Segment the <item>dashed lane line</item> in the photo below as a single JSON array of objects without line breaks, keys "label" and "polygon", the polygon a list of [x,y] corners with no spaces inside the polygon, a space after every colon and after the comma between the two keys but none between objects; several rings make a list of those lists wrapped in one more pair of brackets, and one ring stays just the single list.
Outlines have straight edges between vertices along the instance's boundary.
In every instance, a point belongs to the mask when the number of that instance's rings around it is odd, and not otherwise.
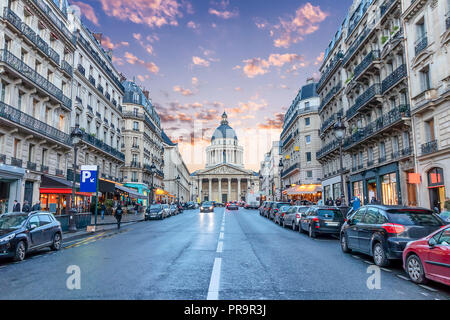
[{"label": "dashed lane line", "polygon": [[435,289],[427,286],[425,285],[419,284],[419,286],[425,289],[433,292],[437,292],[438,290]]},{"label": "dashed lane line", "polygon": [[410,281],[410,279],[402,275],[398,274],[396,276],[404,280],[409,281]]},{"label": "dashed lane line", "polygon": [[222,253],[223,251],[223,241],[219,241],[218,244],[216,252],[218,253]]},{"label": "dashed lane line", "polygon": [[218,300],[219,294],[220,277],[221,269],[222,258],[215,258],[209,287],[207,296],[207,300]]}]

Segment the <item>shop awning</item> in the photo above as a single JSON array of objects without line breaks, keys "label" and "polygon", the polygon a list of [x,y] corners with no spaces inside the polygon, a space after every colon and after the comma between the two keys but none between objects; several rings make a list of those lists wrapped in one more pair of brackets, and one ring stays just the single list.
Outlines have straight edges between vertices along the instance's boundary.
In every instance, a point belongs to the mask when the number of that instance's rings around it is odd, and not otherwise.
[{"label": "shop awning", "polygon": [[[72,194],[72,182],[62,178],[45,175],[43,175],[40,187],[40,194]],[[93,194],[89,193],[79,192],[79,187],[76,187],[76,195],[90,196]]]},{"label": "shop awning", "polygon": [[115,188],[118,189],[120,191],[128,193],[130,198],[143,199],[147,199],[147,196],[144,195],[138,192],[137,190],[130,188],[125,187],[121,185],[117,185],[116,183]]},{"label": "shop awning", "polygon": [[315,194],[319,192],[322,192],[322,186],[320,185],[301,185],[299,186],[295,186],[291,187],[283,192],[283,194],[292,196],[294,195],[311,194]]}]

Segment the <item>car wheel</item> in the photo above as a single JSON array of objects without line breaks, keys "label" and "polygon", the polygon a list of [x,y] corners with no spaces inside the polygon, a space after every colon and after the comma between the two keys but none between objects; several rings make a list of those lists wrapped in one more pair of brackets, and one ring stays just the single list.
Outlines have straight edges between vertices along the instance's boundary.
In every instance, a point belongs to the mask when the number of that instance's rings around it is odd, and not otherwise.
[{"label": "car wheel", "polygon": [[51,249],[55,251],[59,251],[61,248],[61,241],[62,243],[61,234],[56,232],[53,238],[53,242],[51,248]]},{"label": "car wheel", "polygon": [[316,234],[312,227],[312,225],[310,225],[309,228],[309,237],[312,238],[316,238]]},{"label": "car wheel", "polygon": [[283,228],[286,228],[286,224],[284,219],[283,221],[283,225],[282,223]]},{"label": "car wheel", "polygon": [[418,284],[423,284],[427,282],[422,264],[419,257],[417,255],[413,254],[408,257],[406,261],[406,270],[408,274],[412,281]]},{"label": "car wheel", "polygon": [[347,238],[343,232],[341,235],[340,243],[341,241],[341,248],[344,253],[349,253],[353,250],[349,249],[348,244]]},{"label": "car wheel", "polygon": [[295,231],[296,231],[296,225],[294,221],[292,221],[292,230]]},{"label": "car wheel", "polygon": [[299,230],[299,233],[303,233],[301,234],[305,233],[305,232],[302,227],[301,223],[299,223],[299,228],[298,226]]},{"label": "car wheel", "polygon": [[15,260],[13,261],[23,261],[25,257],[26,253],[26,247],[24,242],[22,241],[20,241],[16,246],[15,254],[13,259]]},{"label": "car wheel", "polygon": [[389,265],[389,260],[388,260],[384,249],[381,243],[379,243],[379,242],[375,244],[373,248],[373,257],[374,261],[377,266],[384,267]]}]

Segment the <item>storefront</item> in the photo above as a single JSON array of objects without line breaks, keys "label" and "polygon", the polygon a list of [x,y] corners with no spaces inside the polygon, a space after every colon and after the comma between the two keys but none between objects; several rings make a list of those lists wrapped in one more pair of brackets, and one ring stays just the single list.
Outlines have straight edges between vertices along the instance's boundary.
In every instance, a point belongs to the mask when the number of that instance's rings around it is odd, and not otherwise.
[{"label": "storefront", "polygon": [[394,163],[362,172],[358,174],[350,176],[350,182],[352,197],[358,196],[363,204],[367,204],[374,200],[378,203],[381,203],[387,205],[397,205],[402,203],[399,179],[399,172],[398,163]]},{"label": "storefront", "polygon": [[140,193],[137,190],[123,186],[124,185],[115,184],[115,195],[114,200],[120,201],[119,202],[123,205],[128,206],[138,202],[138,200],[146,200],[148,196]]},{"label": "storefront", "polygon": [[288,197],[289,200],[298,201],[304,200],[315,203],[322,199],[322,186],[313,184],[311,185],[301,185],[297,186],[295,185],[284,191],[283,190],[283,194]]},{"label": "storefront", "polygon": [[330,198],[334,200],[335,200],[341,197],[342,193],[341,182],[341,175],[340,177],[339,175],[332,178],[325,180],[322,181],[323,197],[324,202],[325,200]]},{"label": "storefront", "polygon": [[428,185],[430,204],[430,208],[435,209],[433,208],[438,208],[440,212],[444,211],[445,197],[444,169],[436,167],[429,170],[427,174]]},{"label": "storefront", "polygon": [[22,193],[22,182],[25,174],[25,170],[21,168],[16,167],[3,164],[0,164],[0,214],[7,212],[12,212],[15,199],[16,200],[21,203]]},{"label": "storefront", "polygon": [[137,190],[138,193],[144,195],[145,197],[146,198],[138,199],[138,203],[143,206],[147,206],[148,199],[150,192],[150,191],[146,185],[140,184],[128,183],[123,185],[125,186],[125,187]]}]

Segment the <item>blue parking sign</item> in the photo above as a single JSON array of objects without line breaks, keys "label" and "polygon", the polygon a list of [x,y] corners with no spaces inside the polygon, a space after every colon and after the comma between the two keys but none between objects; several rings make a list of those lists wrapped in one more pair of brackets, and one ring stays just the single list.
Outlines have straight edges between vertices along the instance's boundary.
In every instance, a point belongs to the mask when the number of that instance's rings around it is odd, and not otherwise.
[{"label": "blue parking sign", "polygon": [[83,165],[81,168],[80,192],[90,192],[92,193],[97,191],[97,184],[98,166],[90,166]]}]

